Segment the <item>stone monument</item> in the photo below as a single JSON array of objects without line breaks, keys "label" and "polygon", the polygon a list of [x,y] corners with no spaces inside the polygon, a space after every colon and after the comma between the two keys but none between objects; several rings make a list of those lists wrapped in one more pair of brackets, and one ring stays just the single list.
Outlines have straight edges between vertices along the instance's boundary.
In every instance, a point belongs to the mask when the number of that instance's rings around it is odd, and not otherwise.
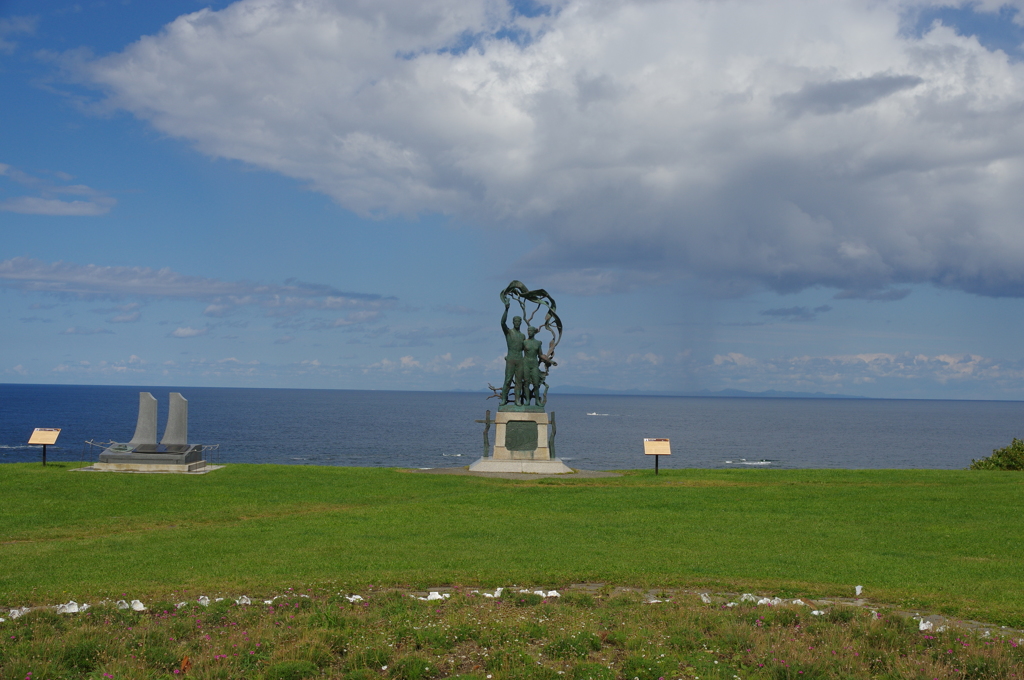
[{"label": "stone monument", "polygon": [[[562,333],[562,323],[557,314],[555,300],[543,289],[529,290],[522,282],[512,281],[499,295],[505,309],[500,323],[507,347],[503,385],[499,388],[489,385],[500,403],[495,419],[491,420],[489,410],[484,420],[485,425],[484,442],[485,455],[469,466],[471,471],[494,472],[524,472],[554,474],[570,473],[574,471],[554,456],[555,414],[545,411],[548,388],[546,379],[551,367],[555,366],[554,353]],[[488,451],[487,433],[491,424],[495,424],[495,443],[492,451]],[[508,317],[513,305],[520,314],[513,315],[512,327],[508,327]],[[543,341],[536,337],[541,331],[548,340],[546,353]],[[525,322],[526,334],[521,330]]]},{"label": "stone monument", "polygon": [[157,445],[157,400],[148,392],[139,392],[139,409],[136,429],[131,441],[126,444],[111,442],[99,456],[99,462],[92,467],[99,470],[161,472],[195,472],[206,467],[206,462],[203,457],[204,446],[188,444],[188,402],[179,392],[170,393],[167,423],[162,440]]}]

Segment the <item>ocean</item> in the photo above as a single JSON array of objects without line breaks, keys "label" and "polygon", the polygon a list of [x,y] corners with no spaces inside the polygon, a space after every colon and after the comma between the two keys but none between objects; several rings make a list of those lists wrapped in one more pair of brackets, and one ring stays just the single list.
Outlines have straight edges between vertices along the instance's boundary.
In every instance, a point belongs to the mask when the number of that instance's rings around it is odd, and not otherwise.
[{"label": "ocean", "polygon": [[[478,393],[229,388],[92,386],[0,384],[0,462],[40,461],[40,448],[25,445],[34,427],[62,427],[57,445],[48,447],[48,461],[95,461],[101,450],[84,444],[86,440],[127,442],[136,424],[139,391],[150,391],[159,401],[159,437],[163,434],[169,391],[180,391],[188,401],[190,443],[221,445],[208,459],[221,463],[253,463],[430,468],[466,466],[483,453],[483,426],[473,421],[496,411],[496,401]],[[644,437],[670,438],[672,455],[659,461],[662,468],[900,468],[959,469],[1024,435],[1024,402],[558,395],[550,394],[547,408],[557,416],[556,453],[572,467],[598,470],[654,467],[643,454]]]}]

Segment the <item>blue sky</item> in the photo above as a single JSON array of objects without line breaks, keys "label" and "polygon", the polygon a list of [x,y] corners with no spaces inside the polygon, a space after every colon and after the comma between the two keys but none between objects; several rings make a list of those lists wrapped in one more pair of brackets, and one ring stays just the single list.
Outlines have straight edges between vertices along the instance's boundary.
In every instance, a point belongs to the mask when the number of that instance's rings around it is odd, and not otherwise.
[{"label": "blue sky", "polygon": [[1024,399],[1024,80],[1022,3],[832,2],[688,2],[440,0],[192,2],[0,0],[0,378],[1,382],[401,389],[477,389],[502,379],[499,291],[513,278],[553,294],[566,327],[551,384],[639,390],[791,390],[886,397]]}]

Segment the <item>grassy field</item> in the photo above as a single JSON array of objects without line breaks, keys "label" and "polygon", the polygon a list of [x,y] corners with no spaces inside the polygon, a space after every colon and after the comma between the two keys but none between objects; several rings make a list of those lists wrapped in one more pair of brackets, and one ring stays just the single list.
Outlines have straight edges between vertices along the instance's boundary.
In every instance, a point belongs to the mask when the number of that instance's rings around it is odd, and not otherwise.
[{"label": "grassy field", "polygon": [[851,596],[856,584],[873,600],[1007,625],[1024,626],[1024,531],[1019,513],[1024,504],[1024,477],[1014,473],[970,471],[682,470],[628,473],[621,478],[518,481],[409,473],[393,469],[234,465],[203,476],[143,475],[71,472],[70,466],[0,465],[0,606],[99,601],[103,597],[178,600],[202,594],[259,595],[303,587],[359,590],[369,585],[422,587],[449,584],[486,587],[516,584],[558,587],[578,581],[802,596]]},{"label": "grassy field", "polygon": [[450,677],[462,680],[817,680],[822,679],[1019,680],[1024,664],[1024,646],[1015,637],[978,638],[960,631],[920,632],[914,620],[839,605],[816,617],[809,607],[742,605],[731,609],[703,603],[695,596],[649,605],[628,594],[599,597],[575,592],[554,598],[517,594],[496,600],[458,591],[446,600],[423,602],[395,592],[369,593],[364,601],[350,603],[341,593],[312,592],[278,598],[271,604],[240,606],[229,600],[202,606],[152,602],[150,611],[138,612],[100,605],[84,613],[65,615],[41,609],[0,625],[0,680],[54,680],[77,678],[148,680],[171,678],[270,680],[337,678],[341,680],[431,680]]}]

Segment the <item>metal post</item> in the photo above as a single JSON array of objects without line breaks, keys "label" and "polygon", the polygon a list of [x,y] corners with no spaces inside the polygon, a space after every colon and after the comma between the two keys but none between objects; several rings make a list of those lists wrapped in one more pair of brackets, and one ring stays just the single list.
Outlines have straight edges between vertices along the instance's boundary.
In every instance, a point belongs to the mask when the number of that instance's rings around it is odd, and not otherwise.
[{"label": "metal post", "polygon": [[489,417],[491,413],[488,409],[485,413],[485,419],[481,420],[476,420],[473,422],[485,424],[483,435],[483,457],[489,457],[490,453],[489,449],[490,449],[488,433],[491,424],[497,423]]},{"label": "metal post", "polygon": [[655,474],[658,475],[659,473],[659,462],[660,456],[658,455],[654,455],[655,461]]},{"label": "metal post", "polygon": [[556,458],[555,447],[555,436],[557,431],[555,417],[555,412],[551,410],[549,418],[550,430],[548,445],[549,443],[549,455],[552,459]]},{"label": "metal post", "polygon": [[42,460],[43,466],[46,466],[46,444],[43,444],[42,455]]}]

